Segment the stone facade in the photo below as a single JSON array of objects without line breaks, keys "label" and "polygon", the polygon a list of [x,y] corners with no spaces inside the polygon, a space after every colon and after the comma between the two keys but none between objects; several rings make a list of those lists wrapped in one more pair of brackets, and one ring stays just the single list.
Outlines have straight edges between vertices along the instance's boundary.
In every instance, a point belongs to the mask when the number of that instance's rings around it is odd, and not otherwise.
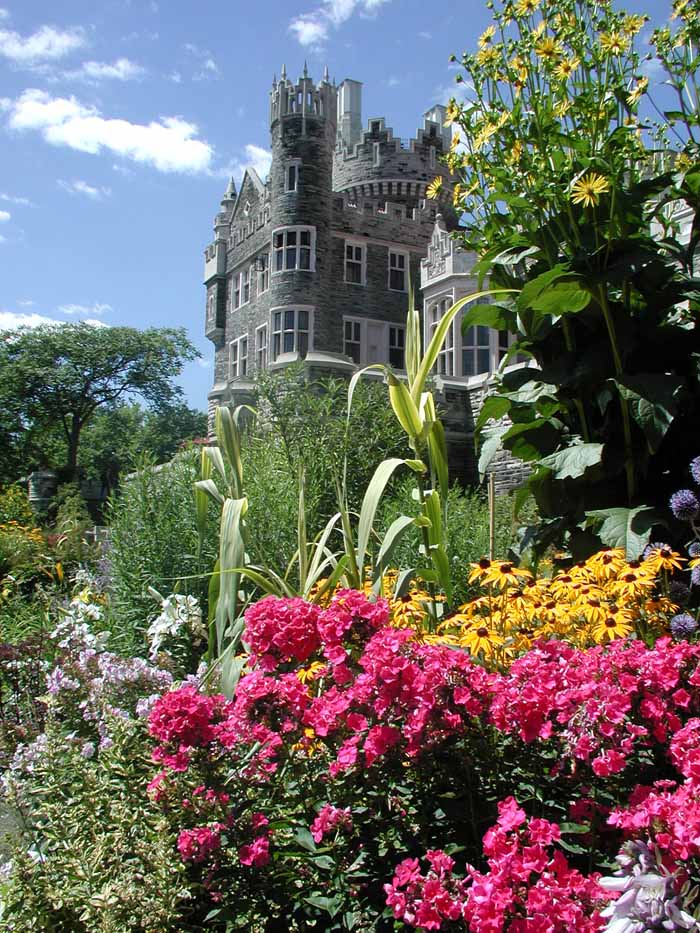
[{"label": "stone facade", "polygon": [[[426,340],[441,313],[476,284],[471,272],[473,257],[459,250],[449,233],[458,226],[451,195],[455,180],[440,158],[450,145],[451,133],[445,126],[445,108],[438,104],[426,113],[415,137],[404,144],[381,117],[370,118],[363,130],[360,82],[348,79],[336,87],[326,73],[317,84],[305,69],[296,83],[288,79],[284,68],[270,91],[271,169],[265,182],[248,169],[238,192],[231,179],[214,222],[214,240],[205,250],[206,334],[215,344],[215,379],[209,398],[210,416],[218,405],[250,401],[252,377],[258,369],[276,369],[303,358],[312,373],[351,374],[358,365],[384,361],[400,371],[404,366],[404,333],[410,281],[416,294],[422,287]],[[482,328],[472,345],[463,342],[457,321],[452,330],[449,351],[441,354],[436,379],[447,422],[456,476],[474,482],[473,441],[474,407],[479,405],[503,350],[502,337]],[[439,201],[426,199],[426,188],[438,174],[444,179]]]}]

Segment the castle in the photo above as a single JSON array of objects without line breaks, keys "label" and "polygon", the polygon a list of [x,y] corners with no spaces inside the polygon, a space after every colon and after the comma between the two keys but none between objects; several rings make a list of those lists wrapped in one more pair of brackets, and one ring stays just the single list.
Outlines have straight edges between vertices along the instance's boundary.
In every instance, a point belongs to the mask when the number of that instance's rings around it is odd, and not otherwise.
[{"label": "castle", "polygon": [[[405,322],[410,281],[417,296],[422,295],[425,341],[450,304],[477,287],[470,273],[474,257],[460,250],[449,234],[459,223],[451,202],[455,180],[441,158],[452,143],[444,106],[436,105],[424,114],[423,125],[405,146],[381,117],[370,118],[365,129],[362,122],[362,83],[348,79],[336,86],[326,73],[316,84],[305,68],[296,84],[287,78],[285,67],[270,91],[271,168],[265,183],[249,168],[238,192],[231,179],[214,222],[214,240],[205,250],[206,334],[216,347],[214,385],[209,395],[210,416],[218,405],[250,400],[253,373],[304,359],[311,372],[349,376],[359,365],[382,361],[401,371],[404,367]],[[446,427],[454,450],[460,449],[455,475],[474,480],[473,456],[465,455],[488,380],[507,348],[507,335],[478,326],[462,337],[459,319],[451,329],[437,365],[436,386],[446,413]],[[439,175],[443,180],[439,201],[426,199],[426,188]]]}]

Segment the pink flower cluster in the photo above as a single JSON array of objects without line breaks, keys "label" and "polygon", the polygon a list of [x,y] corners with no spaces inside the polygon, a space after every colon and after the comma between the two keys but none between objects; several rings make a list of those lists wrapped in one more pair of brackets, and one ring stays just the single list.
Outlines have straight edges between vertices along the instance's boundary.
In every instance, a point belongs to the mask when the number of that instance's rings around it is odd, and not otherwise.
[{"label": "pink flower cluster", "polygon": [[563,763],[587,762],[597,777],[606,777],[623,770],[632,754],[655,743],[665,745],[691,710],[699,707],[700,672],[698,668],[700,645],[660,639],[651,650],[640,641],[619,641],[584,651],[556,641],[542,643],[515,662],[500,682],[491,705],[491,720],[502,732],[518,734],[524,742],[553,739],[559,743]]},{"label": "pink flower cluster", "polygon": [[182,830],[179,834],[177,842],[177,847],[183,860],[199,863],[205,860],[221,847],[221,831],[224,827],[221,823],[214,826],[202,826],[191,829]]},{"label": "pink flower cluster", "polygon": [[597,874],[586,877],[570,867],[561,850],[554,847],[560,836],[559,826],[542,819],[527,820],[525,813],[512,797],[500,802],[498,822],[484,836],[484,853],[488,860],[489,872],[482,873],[467,865],[467,878],[461,880],[453,875],[454,860],[439,850],[427,852],[426,857],[430,867],[426,875],[421,874],[419,859],[406,859],[398,866],[391,884],[384,885],[388,903],[396,918],[413,926],[437,931],[445,921],[463,921],[467,929],[488,933],[501,933],[506,929],[514,933],[594,933],[602,928],[600,913],[608,899],[597,884]]},{"label": "pink flower cluster", "polygon": [[252,660],[264,671],[275,670],[279,665],[294,662],[302,665],[320,646],[318,627],[320,608],[299,598],[289,599],[279,599],[271,595],[262,599],[245,612],[245,642],[250,651]]},{"label": "pink flower cluster", "polygon": [[250,822],[252,831],[257,834],[251,843],[242,845],[238,851],[240,864],[251,867],[260,867],[268,864],[270,857],[270,832],[268,819],[261,812],[253,812]]},{"label": "pink flower cluster", "polygon": [[323,806],[312,823],[310,829],[311,835],[316,843],[320,843],[326,835],[330,834],[334,829],[342,829],[346,831],[351,831],[353,823],[350,808],[339,808],[329,803]]}]

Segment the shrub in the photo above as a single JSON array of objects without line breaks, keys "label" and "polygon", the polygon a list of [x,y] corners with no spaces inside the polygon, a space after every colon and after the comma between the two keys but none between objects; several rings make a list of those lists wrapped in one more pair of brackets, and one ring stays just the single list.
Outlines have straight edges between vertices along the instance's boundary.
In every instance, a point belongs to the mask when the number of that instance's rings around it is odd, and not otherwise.
[{"label": "shrub", "polygon": [[206,618],[208,574],[214,565],[218,543],[215,522],[209,523],[200,552],[194,510],[194,483],[198,477],[197,456],[196,451],[185,451],[168,464],[158,467],[143,461],[139,470],[125,479],[118,495],[111,500],[109,507],[110,544],[108,555],[112,580],[111,592],[114,620],[112,624],[113,644],[128,652],[145,652],[147,619],[157,614],[157,608],[147,588],[169,593],[174,591],[198,597]]},{"label": "shrub", "polygon": [[35,517],[25,490],[17,484],[14,484],[0,488],[0,524],[5,524],[13,521],[21,525],[30,526],[34,525]]}]

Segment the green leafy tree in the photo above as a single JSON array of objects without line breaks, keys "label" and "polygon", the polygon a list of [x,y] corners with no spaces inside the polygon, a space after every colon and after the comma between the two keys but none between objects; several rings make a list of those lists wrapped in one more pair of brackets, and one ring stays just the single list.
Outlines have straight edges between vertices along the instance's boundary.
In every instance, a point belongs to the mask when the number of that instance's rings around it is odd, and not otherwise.
[{"label": "green leafy tree", "polygon": [[13,420],[6,429],[14,450],[35,441],[39,432],[61,433],[66,446],[65,459],[61,466],[62,479],[73,481],[77,473],[82,432],[99,410],[138,397],[156,411],[179,401],[182,391],[173,383],[184,364],[199,355],[182,329],[149,329],[141,331],[127,327],[99,328],[80,323],[54,327],[49,326],[5,332],[0,345],[0,403],[9,405]]},{"label": "green leafy tree", "polygon": [[[537,549],[564,542],[580,557],[604,543],[626,546],[630,557],[643,548],[658,517],[651,508],[662,504],[684,465],[697,451],[700,410],[698,286],[693,256],[700,232],[696,215],[700,187],[696,48],[699,18],[696,5],[677,3],[677,32],[661,31],[654,40],[657,57],[683,102],[653,134],[644,113],[650,88],[638,42],[646,18],[615,9],[608,0],[508,0],[490,4],[494,21],[480,38],[478,51],[463,54],[465,102],[451,102],[449,117],[459,128],[459,139],[448,156],[451,167],[461,175],[454,202],[465,214],[464,244],[480,256],[479,268],[493,286],[514,289],[494,304],[468,310],[462,326],[484,325],[508,330],[516,336],[511,352],[534,361],[537,367],[504,373],[496,396],[487,402],[476,427],[483,430],[482,469],[501,445],[534,467],[525,490],[535,497],[542,520],[533,533]],[[679,236],[677,217],[689,217],[690,240]],[[618,518],[614,524],[604,521],[612,508]]]}]

